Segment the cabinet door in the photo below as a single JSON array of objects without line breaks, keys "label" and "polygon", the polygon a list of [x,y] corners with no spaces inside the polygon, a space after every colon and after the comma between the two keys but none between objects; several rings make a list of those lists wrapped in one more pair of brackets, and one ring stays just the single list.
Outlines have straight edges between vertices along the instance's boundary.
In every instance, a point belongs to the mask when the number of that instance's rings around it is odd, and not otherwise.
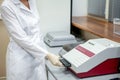
[{"label": "cabinet door", "polygon": [[88,14],[91,15],[102,17],[105,17],[105,8],[106,0],[88,0]]},{"label": "cabinet door", "polygon": [[120,18],[120,0],[110,0],[110,2],[109,9],[110,7],[109,14],[109,21],[113,21],[113,18]]}]

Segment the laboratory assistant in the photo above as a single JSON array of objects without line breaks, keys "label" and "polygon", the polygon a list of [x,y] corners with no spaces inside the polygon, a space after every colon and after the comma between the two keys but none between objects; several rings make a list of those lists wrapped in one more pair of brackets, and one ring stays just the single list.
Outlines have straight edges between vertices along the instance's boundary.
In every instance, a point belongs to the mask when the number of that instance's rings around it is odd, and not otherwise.
[{"label": "laboratory assistant", "polygon": [[[1,15],[4,22],[8,31],[10,37],[10,41],[7,49],[6,62],[7,80],[45,80],[47,79],[46,74],[45,62],[45,58],[48,58],[53,64],[58,66],[62,66],[63,65],[59,62],[59,58],[57,56],[50,53],[46,50],[44,45],[43,38],[42,34],[40,30],[40,20],[38,12],[36,6],[36,0],[4,0],[4,1],[1,6]],[[24,5],[21,1],[27,1],[29,5],[29,8]]]}]

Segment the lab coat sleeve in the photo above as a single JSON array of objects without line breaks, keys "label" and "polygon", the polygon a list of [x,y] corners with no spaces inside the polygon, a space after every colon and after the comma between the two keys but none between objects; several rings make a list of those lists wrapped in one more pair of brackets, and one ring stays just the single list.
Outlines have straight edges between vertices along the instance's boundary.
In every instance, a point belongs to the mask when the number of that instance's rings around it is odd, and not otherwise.
[{"label": "lab coat sleeve", "polygon": [[34,57],[36,58],[45,57],[47,55],[48,51],[42,48],[39,44],[35,43],[34,42],[33,38],[35,38],[36,35],[32,36],[33,37],[28,36],[27,35],[23,29],[21,27],[18,20],[17,19],[14,13],[15,12],[12,12],[9,8],[5,7],[1,7],[1,11],[2,9],[1,14],[2,18],[5,23],[6,26],[9,33],[10,37],[12,37],[13,40],[26,51]]}]

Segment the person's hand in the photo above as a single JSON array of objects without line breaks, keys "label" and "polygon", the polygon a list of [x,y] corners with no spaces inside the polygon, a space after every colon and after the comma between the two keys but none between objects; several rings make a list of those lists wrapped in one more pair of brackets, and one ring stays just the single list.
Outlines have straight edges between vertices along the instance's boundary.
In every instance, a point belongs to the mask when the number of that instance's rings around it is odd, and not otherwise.
[{"label": "person's hand", "polygon": [[58,66],[62,67],[63,66],[61,62],[59,60],[59,56],[57,56],[51,53],[48,53],[46,57],[54,66]]}]

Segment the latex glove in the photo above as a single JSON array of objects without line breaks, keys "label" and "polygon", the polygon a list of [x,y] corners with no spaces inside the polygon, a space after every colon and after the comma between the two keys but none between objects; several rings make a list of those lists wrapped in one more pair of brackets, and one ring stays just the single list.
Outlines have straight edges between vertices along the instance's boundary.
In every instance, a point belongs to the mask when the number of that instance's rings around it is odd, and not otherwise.
[{"label": "latex glove", "polygon": [[50,59],[50,61],[54,66],[58,66],[62,67],[63,66],[61,62],[59,60],[59,56],[57,56],[51,53],[48,53],[46,57],[49,61]]}]

